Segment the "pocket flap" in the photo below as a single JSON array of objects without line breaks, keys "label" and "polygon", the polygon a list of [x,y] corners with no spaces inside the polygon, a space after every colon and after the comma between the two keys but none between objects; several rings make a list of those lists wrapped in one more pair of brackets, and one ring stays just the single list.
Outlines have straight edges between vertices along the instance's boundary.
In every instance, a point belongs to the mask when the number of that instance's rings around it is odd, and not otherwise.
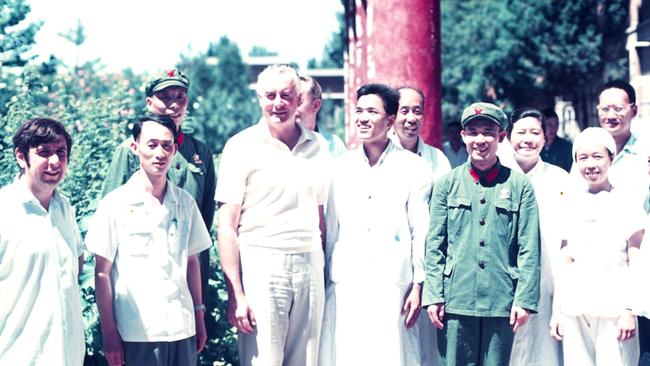
[{"label": "pocket flap", "polygon": [[511,200],[507,199],[497,199],[494,204],[496,208],[499,208],[508,211],[516,211],[514,203]]},{"label": "pocket flap", "polygon": [[471,201],[469,197],[460,196],[457,196],[453,197],[448,197],[447,202],[448,207],[471,207]]}]

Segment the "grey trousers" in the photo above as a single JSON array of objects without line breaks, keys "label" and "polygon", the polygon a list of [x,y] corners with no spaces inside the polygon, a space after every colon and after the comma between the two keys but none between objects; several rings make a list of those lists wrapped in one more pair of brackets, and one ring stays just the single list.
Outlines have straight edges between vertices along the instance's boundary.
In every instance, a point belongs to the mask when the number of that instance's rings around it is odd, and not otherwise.
[{"label": "grey trousers", "polygon": [[196,340],[193,335],[192,337],[172,342],[124,342],[124,348],[125,364],[128,366],[197,366],[197,351]]}]

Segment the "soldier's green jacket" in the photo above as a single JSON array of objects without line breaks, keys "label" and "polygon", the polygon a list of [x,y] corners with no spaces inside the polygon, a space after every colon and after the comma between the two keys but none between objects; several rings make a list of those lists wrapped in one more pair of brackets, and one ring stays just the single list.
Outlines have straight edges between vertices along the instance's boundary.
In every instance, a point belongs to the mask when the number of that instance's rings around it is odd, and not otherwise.
[{"label": "soldier's green jacket", "polygon": [[524,175],[497,164],[498,174],[490,184],[483,178],[477,181],[470,174],[470,163],[465,163],[441,179],[436,185],[430,203],[430,229],[426,244],[425,267],[426,276],[423,293],[423,306],[444,302],[446,312],[460,315],[490,317],[508,317],[513,305],[536,312],[539,298],[539,281],[540,245],[538,211],[532,184]]}]

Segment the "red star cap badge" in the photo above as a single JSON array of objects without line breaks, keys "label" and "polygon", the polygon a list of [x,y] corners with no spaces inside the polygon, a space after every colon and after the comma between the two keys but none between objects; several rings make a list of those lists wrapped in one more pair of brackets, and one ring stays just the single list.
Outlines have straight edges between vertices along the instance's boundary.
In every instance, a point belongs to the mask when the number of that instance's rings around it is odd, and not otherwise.
[{"label": "red star cap badge", "polygon": [[475,115],[482,114],[483,110],[483,108],[478,107],[474,109]]},{"label": "red star cap badge", "polygon": [[168,76],[170,77],[174,77],[175,73],[175,71],[173,70],[169,70],[167,73]]}]

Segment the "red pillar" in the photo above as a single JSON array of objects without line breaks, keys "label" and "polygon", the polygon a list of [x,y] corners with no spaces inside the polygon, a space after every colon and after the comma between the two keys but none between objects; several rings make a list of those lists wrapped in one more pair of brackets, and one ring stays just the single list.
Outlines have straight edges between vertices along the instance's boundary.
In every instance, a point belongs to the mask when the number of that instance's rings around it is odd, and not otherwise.
[{"label": "red pillar", "polygon": [[374,82],[384,83],[394,87],[407,85],[421,89],[425,95],[425,121],[420,134],[426,142],[439,147],[442,142],[441,95],[440,17],[440,0],[367,0],[365,10],[361,0],[354,0],[356,8],[355,24],[357,37],[349,30],[348,56],[346,62],[346,109],[347,113],[346,132],[349,147],[357,146],[356,132],[353,113],[356,100],[356,90],[363,84]]}]

